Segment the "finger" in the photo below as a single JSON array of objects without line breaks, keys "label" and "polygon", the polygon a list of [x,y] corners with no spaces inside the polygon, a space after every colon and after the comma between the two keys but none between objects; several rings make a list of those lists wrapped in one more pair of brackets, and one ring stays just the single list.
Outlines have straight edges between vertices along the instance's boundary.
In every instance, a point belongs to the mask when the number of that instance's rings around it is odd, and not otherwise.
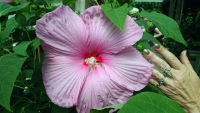
[{"label": "finger", "polygon": [[170,69],[170,66],[162,59],[149,50],[144,49],[146,50],[144,50],[144,55],[155,64],[158,68],[163,69]]},{"label": "finger", "polygon": [[180,57],[181,62],[190,70],[193,70],[193,68],[189,60],[188,59],[187,55],[186,54],[187,51],[185,50],[186,51],[182,51]]},{"label": "finger", "polygon": [[161,45],[160,44],[156,44],[155,43],[154,48],[159,54],[163,56],[170,65],[172,68],[179,70],[183,67],[183,64],[179,61],[175,55],[170,52]]},{"label": "finger", "polygon": [[151,78],[149,81],[149,83],[150,83],[155,86],[158,87],[159,86],[158,82],[154,79]]},{"label": "finger", "polygon": [[163,84],[164,85],[159,85],[157,80],[156,82],[156,80],[151,78],[149,81],[149,83],[157,87],[163,91],[163,90],[166,91],[167,91],[165,85]]}]

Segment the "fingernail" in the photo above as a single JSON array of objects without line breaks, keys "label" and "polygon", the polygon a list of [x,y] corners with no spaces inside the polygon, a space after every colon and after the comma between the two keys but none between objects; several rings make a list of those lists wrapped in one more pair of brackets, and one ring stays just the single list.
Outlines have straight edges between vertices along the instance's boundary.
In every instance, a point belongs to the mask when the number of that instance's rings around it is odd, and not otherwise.
[{"label": "fingernail", "polygon": [[188,54],[187,50],[185,50],[185,55],[188,56],[189,56],[189,52]]},{"label": "fingernail", "polygon": [[155,44],[154,46],[157,50],[158,48],[159,50],[160,46],[159,44]]},{"label": "fingernail", "polygon": [[144,49],[143,51],[145,55],[149,55],[150,52],[148,51],[150,50]]}]

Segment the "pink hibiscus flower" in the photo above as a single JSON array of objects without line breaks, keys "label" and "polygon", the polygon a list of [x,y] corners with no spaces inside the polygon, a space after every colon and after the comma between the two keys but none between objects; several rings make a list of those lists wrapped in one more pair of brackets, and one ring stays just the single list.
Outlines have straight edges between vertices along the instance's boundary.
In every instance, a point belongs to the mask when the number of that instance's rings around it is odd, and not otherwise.
[{"label": "pink hibiscus flower", "polygon": [[124,33],[121,32],[105,15],[99,6],[94,6],[89,8],[82,13],[81,17],[75,13],[67,6],[62,5],[52,12],[45,14],[44,17],[37,21],[36,28],[36,34],[41,40],[41,44],[45,53],[45,58],[42,69],[43,77],[43,81],[47,94],[52,102],[62,107],[68,108],[74,106],[76,106],[78,113],[89,113],[90,108],[99,108],[119,103],[124,103],[132,96],[133,92],[140,90],[145,86],[146,86],[151,75],[153,66],[147,61],[143,57],[132,45],[142,37],[142,30],[128,15],[124,27]]}]

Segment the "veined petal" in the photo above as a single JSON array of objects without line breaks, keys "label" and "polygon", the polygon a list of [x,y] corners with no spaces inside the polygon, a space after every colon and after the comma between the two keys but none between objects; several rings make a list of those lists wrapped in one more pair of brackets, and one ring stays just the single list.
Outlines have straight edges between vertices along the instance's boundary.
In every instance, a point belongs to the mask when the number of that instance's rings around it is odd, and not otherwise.
[{"label": "veined petal", "polygon": [[80,53],[85,53],[86,49],[87,40],[88,36],[88,31],[87,33],[86,27],[84,23],[80,17],[70,9],[70,7],[62,5],[55,10],[44,15],[41,19],[37,20],[36,27],[36,33],[38,37],[39,38],[43,41],[42,45],[44,49],[45,52],[46,50],[47,49],[43,46],[47,46],[51,47],[52,51],[48,53],[49,52],[46,52],[46,56],[53,54],[55,53],[53,52],[61,53],[66,55],[67,54],[76,54],[80,55]]},{"label": "veined petal", "polygon": [[99,6],[93,6],[84,11],[81,15],[82,18],[85,23],[90,34],[89,35],[89,45],[90,50],[95,50],[100,53],[116,53],[122,50],[127,47],[132,45],[140,39],[142,38],[142,31],[141,29],[134,21],[130,16],[127,16],[124,26],[124,33],[121,32],[119,28],[112,23],[105,15]]},{"label": "veined petal", "polygon": [[132,90],[136,91],[140,90],[146,86],[152,74],[153,69],[153,65],[148,62],[135,48],[131,47],[129,47],[116,54],[110,54],[112,55],[104,54],[102,56],[103,60],[102,64],[106,71],[106,74],[114,81],[120,85],[130,90]]},{"label": "veined petal", "polygon": [[58,57],[51,58],[47,58],[43,63],[42,71],[43,75],[43,82],[48,96],[51,100],[54,103],[62,107],[71,107],[77,105],[79,95],[82,88],[83,83],[84,84],[86,76],[88,72],[88,67],[87,67],[83,65],[83,61],[76,59],[78,58],[62,56],[56,56]]},{"label": "veined petal", "polygon": [[82,90],[79,99],[78,104],[76,108],[78,112],[79,113],[89,113],[90,109],[95,108],[101,108],[106,106],[113,105],[119,103],[124,103],[132,96],[133,92],[117,84],[116,82],[112,81],[108,75],[107,76],[104,69],[102,66],[98,66],[95,70],[91,70],[87,78]]}]

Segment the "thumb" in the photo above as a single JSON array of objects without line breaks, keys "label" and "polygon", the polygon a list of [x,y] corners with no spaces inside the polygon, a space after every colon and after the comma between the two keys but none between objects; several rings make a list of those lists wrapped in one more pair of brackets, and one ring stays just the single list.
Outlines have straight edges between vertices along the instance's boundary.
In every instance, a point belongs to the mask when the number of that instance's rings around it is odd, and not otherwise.
[{"label": "thumb", "polygon": [[180,56],[180,60],[188,69],[193,71],[193,68],[186,54],[187,51],[185,50],[183,51],[182,51]]}]

